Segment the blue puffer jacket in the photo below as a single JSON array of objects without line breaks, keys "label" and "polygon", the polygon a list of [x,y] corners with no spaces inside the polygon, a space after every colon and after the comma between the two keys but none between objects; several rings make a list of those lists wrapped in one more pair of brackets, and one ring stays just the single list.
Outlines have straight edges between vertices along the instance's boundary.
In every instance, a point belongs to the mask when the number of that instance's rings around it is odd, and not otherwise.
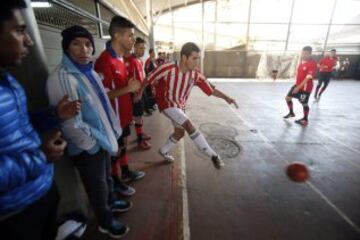
[{"label": "blue puffer jacket", "polygon": [[27,105],[25,93],[23,89],[13,76],[3,71],[0,77],[0,216],[4,216],[21,210],[39,199],[50,189],[53,179],[53,165],[48,163],[45,156],[40,149],[40,139],[29,120],[29,116],[27,110]]}]

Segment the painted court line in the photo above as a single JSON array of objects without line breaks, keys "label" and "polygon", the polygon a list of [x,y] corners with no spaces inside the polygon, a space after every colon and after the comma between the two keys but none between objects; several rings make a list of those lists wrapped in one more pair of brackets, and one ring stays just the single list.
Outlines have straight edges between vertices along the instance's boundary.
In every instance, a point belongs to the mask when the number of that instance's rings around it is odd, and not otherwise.
[{"label": "painted court line", "polygon": [[360,154],[360,151],[344,143],[329,135],[322,130],[318,129],[315,130],[320,132],[320,134],[321,134],[335,142],[340,145],[341,145],[349,150],[354,152]]},{"label": "painted court line", "polygon": [[[360,233],[360,227],[358,226],[343,212],[325,196],[318,188],[309,181],[306,181],[306,184],[316,193],[345,221],[355,230],[359,233]],[[274,145],[270,143],[269,139],[263,135],[260,131],[257,131],[258,135],[263,139],[264,143],[267,143],[286,165],[290,163],[290,162],[286,160],[280,152],[276,149]],[[227,105],[230,109],[240,120],[244,122],[244,124],[251,128],[253,128],[252,124],[245,120],[237,110],[228,105]]]},{"label": "painted court line", "polygon": [[188,197],[187,184],[186,169],[186,165],[185,148],[184,139],[181,139],[180,144],[180,155],[181,167],[180,184],[182,191],[182,208],[183,232],[183,236],[182,240],[190,240],[190,233],[189,214]]}]

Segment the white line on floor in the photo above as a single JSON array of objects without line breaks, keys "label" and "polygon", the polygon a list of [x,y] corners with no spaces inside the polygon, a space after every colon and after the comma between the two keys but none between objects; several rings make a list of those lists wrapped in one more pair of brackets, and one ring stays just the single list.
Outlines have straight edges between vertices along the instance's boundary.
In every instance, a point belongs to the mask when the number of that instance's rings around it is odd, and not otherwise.
[{"label": "white line on floor", "polygon": [[[340,217],[344,220],[353,228],[359,233],[360,233],[360,227],[358,226],[343,212],[325,196],[319,189],[308,180],[306,183],[308,184],[310,188],[314,190],[334,211],[339,214]],[[263,139],[264,143],[268,144],[286,165],[290,163],[290,162],[285,159],[282,154],[278,151],[274,145],[270,143],[270,140],[259,131],[258,130],[258,135]],[[228,105],[227,105],[234,114],[250,128],[254,128],[254,126],[244,119],[238,111],[232,107]]]},{"label": "white line on floor", "polygon": [[348,145],[341,141],[340,141],[326,133],[322,130],[318,129],[315,130],[320,132],[320,134],[321,134],[335,142],[340,145],[341,145],[349,150],[350,150],[356,153],[360,154],[360,151]]},{"label": "white line on floor", "polygon": [[190,240],[190,232],[189,217],[188,196],[187,187],[186,166],[185,148],[184,139],[181,139],[180,144],[180,153],[181,169],[180,184],[182,191],[182,209],[183,229],[183,240]]}]

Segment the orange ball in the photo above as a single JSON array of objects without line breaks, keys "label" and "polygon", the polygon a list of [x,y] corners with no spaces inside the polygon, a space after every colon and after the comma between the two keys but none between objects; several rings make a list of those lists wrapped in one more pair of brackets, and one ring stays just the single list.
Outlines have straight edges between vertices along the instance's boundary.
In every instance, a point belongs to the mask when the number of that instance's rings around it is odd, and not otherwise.
[{"label": "orange ball", "polygon": [[289,164],[286,169],[287,176],[293,181],[296,182],[303,182],[307,180],[309,176],[309,173],[307,168],[306,165],[298,162],[294,162],[290,164]]}]

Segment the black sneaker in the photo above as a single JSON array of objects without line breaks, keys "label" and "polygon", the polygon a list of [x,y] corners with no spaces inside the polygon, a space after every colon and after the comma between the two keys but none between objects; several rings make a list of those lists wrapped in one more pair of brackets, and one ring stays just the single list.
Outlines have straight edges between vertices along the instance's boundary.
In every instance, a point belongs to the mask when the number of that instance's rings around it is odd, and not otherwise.
[{"label": "black sneaker", "polygon": [[135,171],[129,170],[127,171],[122,173],[122,181],[126,183],[129,182],[138,180],[144,177],[145,176],[145,172],[141,171]]},{"label": "black sneaker", "polygon": [[224,163],[218,154],[217,156],[213,156],[211,159],[213,163],[215,168],[217,169],[221,169],[225,164]]},{"label": "black sneaker", "polygon": [[111,205],[110,203],[110,208],[112,212],[125,212],[132,208],[133,205],[132,202],[124,200],[115,200]]},{"label": "black sneaker", "polygon": [[286,119],[291,117],[295,117],[295,114],[290,112],[291,113],[289,113],[282,118]]},{"label": "black sneaker", "polygon": [[99,228],[98,228],[101,233],[108,234],[111,238],[118,239],[122,238],[123,237],[129,232],[130,228],[126,226],[118,221],[114,219],[112,219],[110,226],[99,226]]},{"label": "black sneaker", "polygon": [[151,116],[152,114],[152,112],[148,110],[145,110],[145,116]]},{"label": "black sneaker", "polygon": [[299,124],[303,126],[306,126],[308,124],[308,120],[304,118],[300,119],[299,119],[294,122],[298,124]]},{"label": "black sneaker", "polygon": [[127,185],[120,180],[117,176],[113,176],[114,190],[114,192],[124,196],[127,197],[129,197],[135,194],[135,189]]}]

